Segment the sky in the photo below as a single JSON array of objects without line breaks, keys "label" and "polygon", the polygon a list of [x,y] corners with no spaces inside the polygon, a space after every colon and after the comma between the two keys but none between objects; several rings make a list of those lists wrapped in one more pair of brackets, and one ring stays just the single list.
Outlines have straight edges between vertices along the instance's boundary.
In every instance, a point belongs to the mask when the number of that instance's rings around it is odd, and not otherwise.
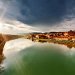
[{"label": "sky", "polygon": [[29,26],[36,27],[41,30],[46,31],[61,31],[73,29],[74,31],[75,29],[74,30],[75,24],[75,0],[0,0],[0,19],[1,21],[5,19],[18,21],[25,24]]}]

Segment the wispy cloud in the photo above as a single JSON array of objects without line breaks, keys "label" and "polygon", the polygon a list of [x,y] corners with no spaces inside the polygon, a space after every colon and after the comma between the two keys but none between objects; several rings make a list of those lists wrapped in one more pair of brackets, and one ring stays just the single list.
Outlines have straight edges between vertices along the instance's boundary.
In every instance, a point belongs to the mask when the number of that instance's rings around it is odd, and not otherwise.
[{"label": "wispy cloud", "polygon": [[27,24],[22,23],[18,21],[14,21],[6,20],[8,21],[4,20],[6,21],[1,21],[0,24],[0,33],[5,34],[13,34],[14,35],[19,34],[17,35],[21,34],[35,32],[41,32],[41,30],[35,27],[27,25]]}]

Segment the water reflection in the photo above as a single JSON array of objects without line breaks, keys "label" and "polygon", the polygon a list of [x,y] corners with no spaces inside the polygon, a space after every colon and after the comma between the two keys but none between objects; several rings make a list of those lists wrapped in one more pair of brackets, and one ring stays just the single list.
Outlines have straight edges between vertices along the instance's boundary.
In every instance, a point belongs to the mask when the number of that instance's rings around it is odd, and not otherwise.
[{"label": "water reflection", "polygon": [[2,66],[3,62],[4,58],[5,59],[3,55],[4,54],[0,54],[0,73],[1,73],[4,71],[4,67]]},{"label": "water reflection", "polygon": [[[7,68],[3,74],[4,75],[74,75],[75,73],[75,61],[74,57],[75,57],[74,55],[68,55],[65,53],[59,50],[63,49],[61,47],[60,49],[60,46],[52,44],[48,44],[44,43],[45,44],[35,44],[35,45],[28,48],[26,48],[15,54],[14,55],[15,51],[13,54],[10,55],[9,53],[9,56],[6,56],[6,60],[5,61]],[[63,48],[64,49],[66,50],[67,49]]]},{"label": "water reflection", "polygon": [[[73,49],[74,52],[75,48],[71,48],[71,49],[66,47],[66,45],[62,44],[59,45],[59,42],[57,45],[57,42],[49,42],[51,43],[44,42],[46,43],[37,42],[33,43],[32,41],[24,39],[18,39],[7,43],[7,45],[5,45],[4,52],[2,52],[6,58],[3,62],[3,59],[1,59],[1,64],[4,64],[6,68],[4,72],[3,71],[2,75],[74,75],[75,73],[75,56],[74,54],[70,54]],[[3,69],[2,67],[2,69],[1,72]],[[2,55],[3,57],[3,54]]]},{"label": "water reflection", "polygon": [[[57,44],[64,45],[71,49],[72,48],[74,47],[75,49],[75,41],[71,40],[56,40],[52,39],[54,40],[45,39],[41,39],[39,40],[38,38],[38,42],[44,43],[49,42],[47,43],[52,43]],[[35,40],[35,42],[36,42],[36,41]]]}]

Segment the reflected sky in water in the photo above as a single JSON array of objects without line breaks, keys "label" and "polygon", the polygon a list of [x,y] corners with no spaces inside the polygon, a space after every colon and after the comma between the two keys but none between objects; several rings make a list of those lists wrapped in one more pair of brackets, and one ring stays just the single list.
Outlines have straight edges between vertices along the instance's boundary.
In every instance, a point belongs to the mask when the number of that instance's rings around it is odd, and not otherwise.
[{"label": "reflected sky in water", "polygon": [[[35,43],[32,45],[23,47],[21,48],[23,49],[19,48],[22,50],[16,51],[16,47],[14,50],[13,47],[10,51],[8,50],[4,50],[4,54],[6,58],[3,62],[4,69],[6,69],[0,74],[5,75],[74,75],[75,73],[75,53],[74,55],[75,51],[74,53],[75,48],[72,48],[70,49],[63,45],[56,44],[50,43],[52,44],[46,43],[37,43],[39,42]],[[17,47],[19,45],[22,46],[22,45],[20,45],[20,43],[19,44],[17,43],[15,45],[17,44]],[[31,43],[31,41],[28,40],[26,42],[28,41],[28,43]],[[25,42],[25,41],[22,41],[21,43],[22,44],[22,42]],[[26,43],[24,44],[28,45]]]}]

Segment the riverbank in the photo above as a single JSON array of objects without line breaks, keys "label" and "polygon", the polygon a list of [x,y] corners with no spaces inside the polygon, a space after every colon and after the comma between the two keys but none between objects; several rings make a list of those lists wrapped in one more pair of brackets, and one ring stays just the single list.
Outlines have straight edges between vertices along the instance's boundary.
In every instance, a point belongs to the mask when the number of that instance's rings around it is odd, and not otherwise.
[{"label": "riverbank", "polygon": [[73,40],[61,40],[49,39],[36,39],[32,40],[35,42],[39,42],[44,43],[45,42],[58,44],[64,45],[68,47],[69,48],[70,48],[74,47],[75,49],[75,41]]}]

